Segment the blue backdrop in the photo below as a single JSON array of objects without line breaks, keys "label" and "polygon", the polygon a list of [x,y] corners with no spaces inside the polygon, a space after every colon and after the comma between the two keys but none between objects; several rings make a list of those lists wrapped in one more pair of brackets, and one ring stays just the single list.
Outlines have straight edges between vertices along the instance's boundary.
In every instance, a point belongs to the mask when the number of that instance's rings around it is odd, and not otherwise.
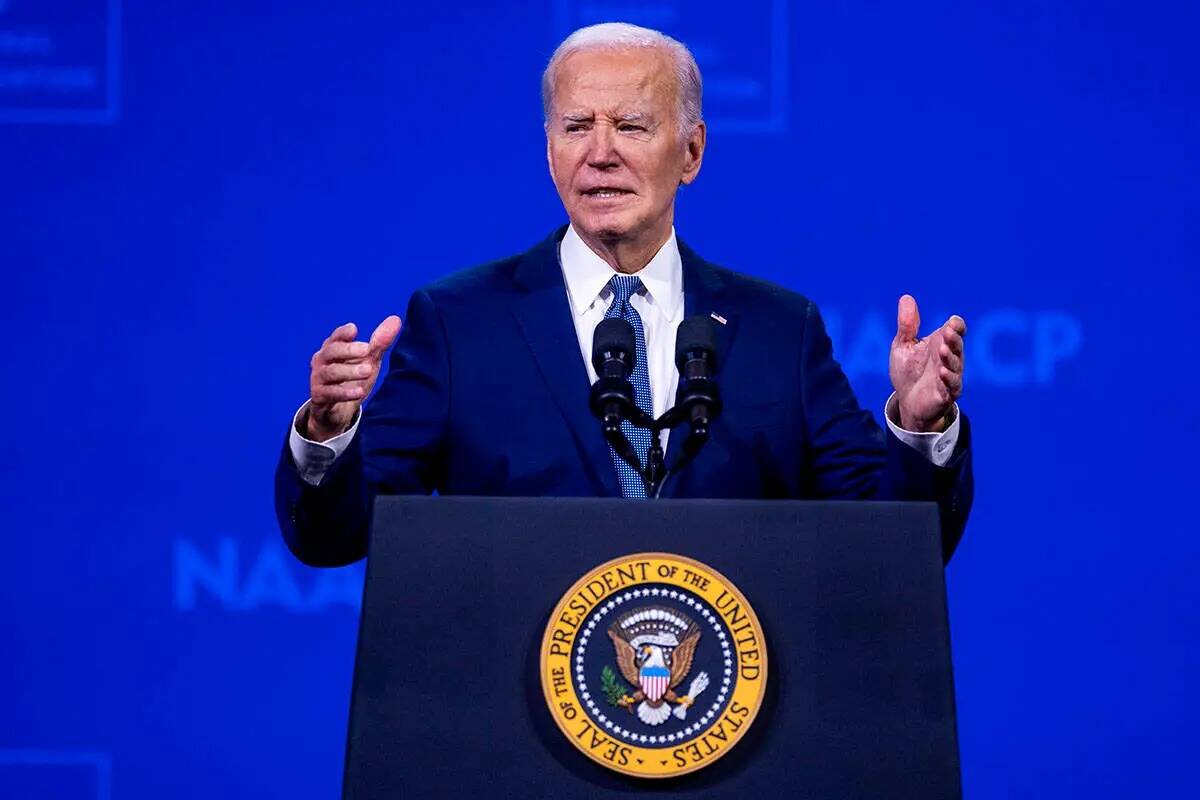
[{"label": "blue backdrop", "polygon": [[692,45],[705,72],[709,147],[701,177],[681,195],[676,228],[706,258],[798,288],[826,310],[839,355],[865,406],[882,408],[896,297],[912,291],[930,324],[960,312],[969,323],[965,409],[974,419],[978,496],[966,537],[948,571],[965,787],[968,798],[1168,796],[1197,783],[1197,527],[1191,516],[1197,446],[1198,161],[1197,8],[1194,3],[1038,2],[568,2],[495,3],[303,2],[121,3],[117,0],[0,0],[0,242],[4,319],[0,596],[0,797],[108,798],[335,797],[340,781],[362,566],[320,573],[295,563],[282,548],[272,515],[271,474],[288,419],[307,393],[307,360],[333,326],[351,319],[366,327],[403,310],[413,288],[450,271],[524,249],[565,219],[546,171],[537,82],[552,48],[570,28],[609,17],[658,26]]}]

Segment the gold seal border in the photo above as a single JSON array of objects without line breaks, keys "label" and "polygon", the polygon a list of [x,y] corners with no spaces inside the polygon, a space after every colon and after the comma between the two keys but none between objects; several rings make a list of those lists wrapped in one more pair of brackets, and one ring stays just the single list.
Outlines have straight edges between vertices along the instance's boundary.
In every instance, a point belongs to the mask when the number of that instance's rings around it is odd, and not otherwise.
[{"label": "gold seal border", "polygon": [[[539,659],[540,680],[549,713],[564,736],[588,758],[608,769],[639,778],[656,779],[676,777],[702,769],[719,760],[741,740],[755,720],[762,705],[768,676],[767,649],[762,627],[752,607],[737,586],[722,574],[705,563],[683,555],[658,551],[634,553],[611,559],[591,569],[577,580],[560,598],[551,613],[542,638]],[[645,772],[607,760],[591,751],[579,739],[579,734],[567,727],[568,723],[558,711],[564,701],[571,701],[585,719],[584,705],[575,692],[573,654],[578,634],[579,625],[568,646],[565,694],[555,697],[547,661],[555,630],[570,600],[600,575],[617,567],[639,561],[664,561],[687,567],[718,585],[706,592],[679,580],[655,575],[634,583],[608,590],[587,609],[580,622],[591,616],[595,609],[620,591],[641,585],[662,584],[674,585],[704,600],[721,619],[726,629],[732,631],[732,626],[707,593],[718,594],[723,589],[733,596],[747,616],[758,644],[760,675],[756,682],[757,690],[745,686],[751,682],[741,678],[740,652],[734,643],[735,669],[738,679],[725,712],[707,728],[676,747],[649,748],[613,740],[635,752],[659,757],[701,740],[721,725],[735,700],[750,695],[749,712],[739,727],[719,749],[698,762],[667,772]]]}]

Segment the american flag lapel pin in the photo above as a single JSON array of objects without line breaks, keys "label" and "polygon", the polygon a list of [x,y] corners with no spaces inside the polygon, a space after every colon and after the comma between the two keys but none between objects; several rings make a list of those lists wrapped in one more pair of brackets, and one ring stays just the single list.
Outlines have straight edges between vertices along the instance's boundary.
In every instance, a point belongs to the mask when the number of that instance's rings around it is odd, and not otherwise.
[{"label": "american flag lapel pin", "polygon": [[715,312],[710,313],[711,318],[723,325],[727,325],[727,319]]}]

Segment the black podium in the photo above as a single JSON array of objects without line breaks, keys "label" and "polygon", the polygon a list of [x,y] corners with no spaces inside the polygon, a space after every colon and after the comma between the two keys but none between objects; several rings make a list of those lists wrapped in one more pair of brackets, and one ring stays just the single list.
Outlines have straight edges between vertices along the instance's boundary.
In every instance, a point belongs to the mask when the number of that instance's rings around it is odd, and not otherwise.
[{"label": "black podium", "polygon": [[[414,797],[616,798],[643,793],[669,797],[740,798],[953,798],[961,795],[947,614],[936,508],[933,504],[690,500],[657,501],[388,497],[376,502],[357,655],[343,795],[356,800]],[[613,772],[583,755],[558,728],[547,707],[539,672],[539,654],[551,610],[578,579],[605,561],[641,551],[673,553],[705,563],[734,583],[758,615],[770,662],[761,709],[740,742],[711,766],[679,777],[646,779]]]}]

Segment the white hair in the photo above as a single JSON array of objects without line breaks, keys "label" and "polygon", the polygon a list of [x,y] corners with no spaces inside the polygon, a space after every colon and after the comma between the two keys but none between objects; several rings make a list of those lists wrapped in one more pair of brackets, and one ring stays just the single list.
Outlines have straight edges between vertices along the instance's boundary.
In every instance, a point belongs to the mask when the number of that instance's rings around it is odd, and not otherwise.
[{"label": "white hair", "polygon": [[556,48],[542,76],[542,100],[545,125],[549,125],[556,74],[561,62],[574,53],[585,50],[621,50],[641,48],[661,48],[670,56],[674,65],[679,92],[678,130],[681,138],[687,138],[702,119],[702,80],[699,68],[693,56],[686,46],[674,38],[655,30],[626,23],[614,23],[597,24],[581,28],[572,33]]}]

